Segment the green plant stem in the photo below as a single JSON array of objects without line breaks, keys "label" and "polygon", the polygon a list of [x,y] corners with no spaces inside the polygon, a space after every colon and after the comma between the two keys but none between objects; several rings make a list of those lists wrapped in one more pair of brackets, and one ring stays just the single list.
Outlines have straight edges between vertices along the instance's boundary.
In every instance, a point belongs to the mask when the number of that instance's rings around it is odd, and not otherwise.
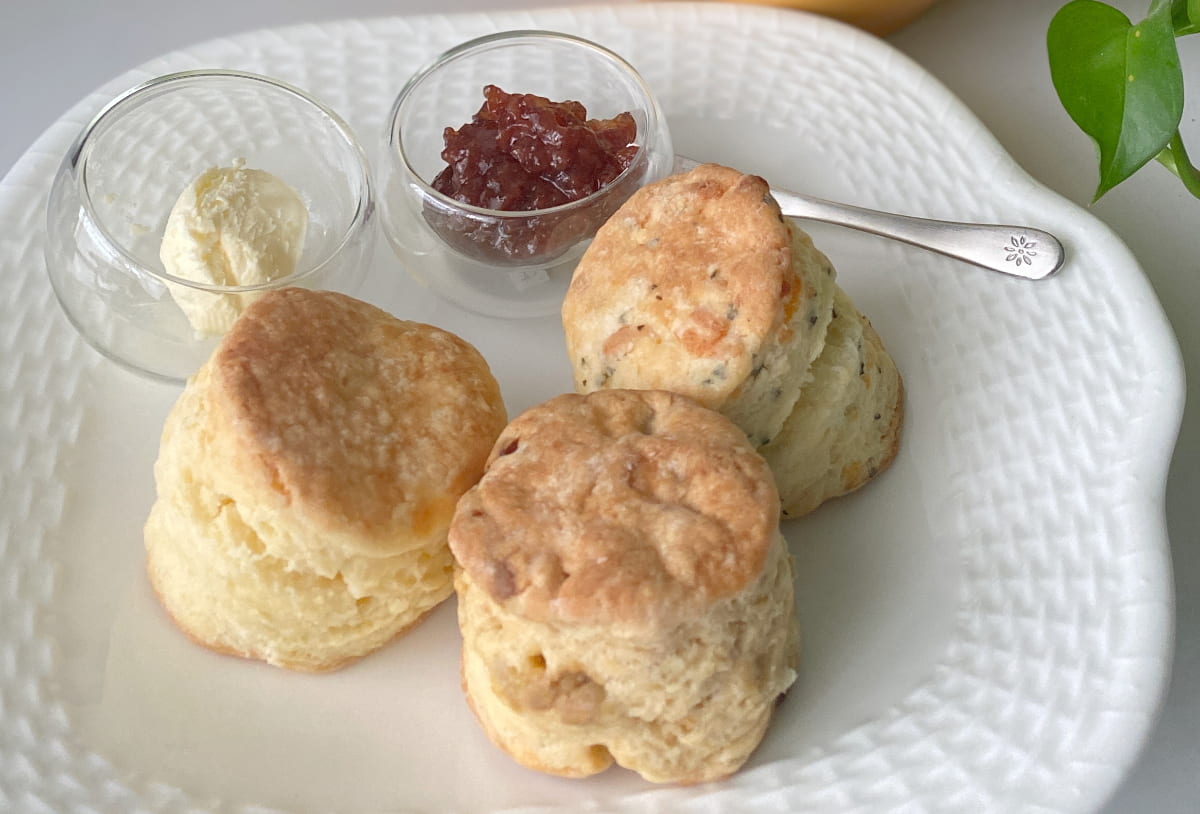
[{"label": "green plant stem", "polygon": [[1172,137],[1167,147],[1158,154],[1156,159],[1178,177],[1193,196],[1200,198],[1200,169],[1191,164],[1180,134],[1178,130]]}]

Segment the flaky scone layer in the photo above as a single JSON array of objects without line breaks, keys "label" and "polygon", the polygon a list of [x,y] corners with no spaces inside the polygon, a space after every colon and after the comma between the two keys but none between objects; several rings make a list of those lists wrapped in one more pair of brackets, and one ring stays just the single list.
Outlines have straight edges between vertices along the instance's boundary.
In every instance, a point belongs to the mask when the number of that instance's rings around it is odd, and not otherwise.
[{"label": "flaky scone layer", "polygon": [[761,740],[780,696],[794,682],[800,638],[793,608],[792,567],[782,536],[775,536],[761,575],[743,592],[715,603],[705,615],[654,636],[622,635],[605,626],[564,626],[531,621],[506,610],[462,572],[456,576],[463,645],[463,682],[470,704],[490,738],[524,766],[559,775],[581,777],[602,771],[614,762],[658,783],[698,783],[727,777],[741,767]]},{"label": "flaky scone layer", "polygon": [[315,672],[336,669],[375,650],[412,626],[452,592],[453,560],[444,542],[381,559],[352,563],[360,573],[352,587],[338,572],[329,577],[295,569],[286,561],[269,553],[271,528],[255,527],[242,516],[237,505],[202,487],[181,503],[155,502],[144,531],[155,543],[148,547],[147,569],[153,588],[174,622],[194,641],[215,650],[295,670]]},{"label": "flaky scone layer", "polygon": [[812,377],[779,434],[759,450],[774,472],[780,493],[783,516],[794,519],[810,512],[827,500],[856,490],[888,467],[898,451],[903,415],[903,388],[899,371],[872,326],[840,288],[834,302],[835,315],[824,350],[811,367]]}]

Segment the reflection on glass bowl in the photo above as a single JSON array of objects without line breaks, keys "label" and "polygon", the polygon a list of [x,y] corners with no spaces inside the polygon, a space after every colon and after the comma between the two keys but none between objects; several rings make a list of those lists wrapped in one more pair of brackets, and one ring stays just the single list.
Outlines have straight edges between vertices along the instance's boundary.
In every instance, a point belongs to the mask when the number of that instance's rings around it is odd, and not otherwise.
[{"label": "reflection on glass bowl", "polygon": [[[386,127],[381,200],[383,230],[408,273],[446,299],[475,312],[507,318],[535,317],[556,313],[576,262],[598,227],[641,185],[669,174],[673,159],[670,137],[662,112],[648,86],[629,63],[599,44],[565,34],[543,31],[509,31],[478,38],[451,49],[413,76],[398,94]],[[513,94],[533,94],[555,102],[576,101],[584,106],[589,120],[605,120],[628,112],[636,123],[636,151],[629,166],[606,185],[580,199],[550,207],[525,211],[501,211],[461,202],[435,188],[435,178],[448,165],[443,157],[446,130],[470,122],[484,100],[483,89],[491,84]]]},{"label": "reflection on glass bowl", "polygon": [[[136,371],[164,380],[182,381],[197,370],[220,338],[214,331],[198,329],[179,303],[187,303],[192,314],[207,303],[239,309],[268,289],[293,285],[356,292],[365,277],[372,249],[373,191],[365,155],[347,125],[332,111],[301,90],[263,76],[226,70],[199,70],[154,77],[114,99],[80,132],[60,166],[48,200],[46,258],[48,274],[64,313],[85,339],[104,355]],[[268,172],[293,188],[309,211],[296,266],[286,275],[253,284],[231,285],[173,276],[160,261],[160,247],[169,214],[181,194],[208,169],[242,166]]]}]

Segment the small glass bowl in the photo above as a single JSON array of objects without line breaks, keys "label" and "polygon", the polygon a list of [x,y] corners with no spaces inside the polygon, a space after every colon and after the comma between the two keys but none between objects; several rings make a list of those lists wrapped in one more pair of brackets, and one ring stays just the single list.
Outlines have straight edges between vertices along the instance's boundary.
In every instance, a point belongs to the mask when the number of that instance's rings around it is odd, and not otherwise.
[{"label": "small glass bowl", "polygon": [[[135,87],[110,102],[79,134],[60,167],[49,196],[45,257],[50,280],[64,312],[86,341],[104,355],[136,371],[168,381],[184,381],[208,358],[220,337],[199,333],[176,301],[177,296],[202,307],[207,300],[240,307],[267,290],[295,285],[354,293],[364,280],[372,251],[373,194],[366,157],[347,125],[332,111],[299,89],[263,76],[226,70],[198,70],[160,76]],[[294,272],[284,277],[256,285],[226,286],[197,282],[169,275],[158,257],[166,220],[180,194],[208,168],[237,166],[243,162],[246,168],[265,170],[290,185],[307,205],[309,220],[303,248]]]},{"label": "small glass bowl", "polygon": [[[446,299],[473,312],[508,318],[540,317],[558,312],[573,268],[597,229],[639,186],[670,174],[674,154],[666,121],[650,89],[632,66],[614,52],[587,40],[557,32],[520,30],[497,33],[472,40],[451,49],[413,76],[396,98],[386,128],[381,199],[383,231],[408,273]],[[444,128],[458,128],[470,121],[484,101],[483,88],[490,83],[509,93],[532,93],[557,102],[576,100],[586,108],[588,119],[609,119],[623,112],[631,113],[637,125],[637,153],[631,165],[613,181],[585,198],[551,208],[517,212],[486,209],[461,203],[434,189],[431,182],[446,165],[442,157]],[[511,247],[531,244],[537,248],[514,251]]]}]

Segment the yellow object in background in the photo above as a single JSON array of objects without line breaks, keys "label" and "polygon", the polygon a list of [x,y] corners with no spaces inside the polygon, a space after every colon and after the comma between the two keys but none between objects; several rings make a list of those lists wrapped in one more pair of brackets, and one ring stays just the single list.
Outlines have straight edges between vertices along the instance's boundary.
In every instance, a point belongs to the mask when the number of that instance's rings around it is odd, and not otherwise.
[{"label": "yellow object in background", "polygon": [[933,4],[937,0],[727,0],[731,2],[751,3],[800,9],[836,18],[881,36],[885,36],[908,24]]}]

